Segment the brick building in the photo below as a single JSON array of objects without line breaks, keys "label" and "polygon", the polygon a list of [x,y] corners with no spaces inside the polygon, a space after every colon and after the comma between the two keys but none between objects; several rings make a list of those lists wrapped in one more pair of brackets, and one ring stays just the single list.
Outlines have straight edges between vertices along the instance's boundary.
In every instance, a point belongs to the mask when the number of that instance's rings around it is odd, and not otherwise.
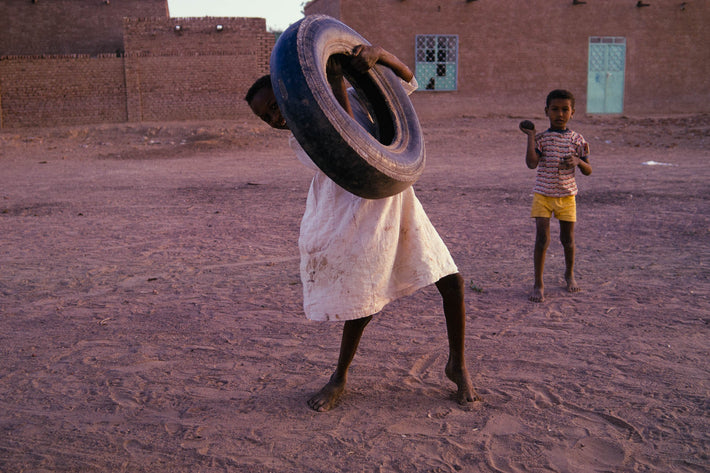
[{"label": "brick building", "polygon": [[[394,52],[415,70],[421,89],[412,96],[420,116],[427,117],[473,114],[540,114],[545,92],[560,87],[571,89],[578,96],[577,112],[643,114],[694,113],[710,111],[710,0],[437,0],[311,0],[305,7],[305,14],[324,13],[340,19],[370,40]],[[267,31],[264,18],[170,18],[167,0],[0,0],[0,128],[194,119],[235,119],[250,115],[242,96],[255,78],[268,71],[268,61],[275,37]]]},{"label": "brick building", "polygon": [[255,78],[267,72],[269,56],[274,43],[274,35],[266,31],[265,19],[258,18],[170,18],[166,0],[0,0],[0,128],[150,121],[198,119],[231,119],[246,116],[250,113],[243,100],[246,90]]},{"label": "brick building", "polygon": [[709,112],[710,105],[710,2],[706,0],[494,0],[313,0],[305,6],[305,14],[324,13],[339,19],[373,42],[391,50],[414,69],[421,89],[412,97],[420,114],[540,113],[546,92],[554,88],[568,88],[578,97],[577,112],[597,113],[656,114]]},{"label": "brick building", "polygon": [[122,22],[124,17],[141,18],[168,18],[167,0],[146,0],[140,1],[112,0],[0,0],[0,16],[3,20],[0,30],[0,56],[18,56],[80,54],[94,55],[119,52],[123,50],[123,31]]}]

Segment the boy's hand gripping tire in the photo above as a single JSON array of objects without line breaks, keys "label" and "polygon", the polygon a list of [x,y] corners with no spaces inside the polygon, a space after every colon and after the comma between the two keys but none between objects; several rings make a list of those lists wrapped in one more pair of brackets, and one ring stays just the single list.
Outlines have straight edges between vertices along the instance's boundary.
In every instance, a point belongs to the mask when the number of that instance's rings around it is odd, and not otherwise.
[{"label": "boy's hand gripping tire", "polygon": [[316,165],[336,183],[350,192],[363,198],[376,199],[395,195],[413,184],[422,173],[425,162],[424,142],[418,118],[400,80],[388,67],[376,66],[363,75],[345,66],[343,74],[366,104],[373,123],[371,133],[349,116],[337,101],[326,78],[326,63],[332,55],[348,56],[357,44],[370,44],[357,33],[336,19],[323,15],[311,15],[290,26],[279,38],[271,55],[270,64],[272,84],[278,105],[292,133]]}]

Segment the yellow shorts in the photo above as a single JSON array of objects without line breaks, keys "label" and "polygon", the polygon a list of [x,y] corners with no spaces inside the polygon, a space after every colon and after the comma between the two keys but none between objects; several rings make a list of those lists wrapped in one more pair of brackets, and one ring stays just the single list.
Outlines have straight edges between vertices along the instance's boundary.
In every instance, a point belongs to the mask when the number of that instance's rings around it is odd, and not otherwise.
[{"label": "yellow shorts", "polygon": [[533,218],[539,217],[550,218],[553,214],[558,220],[572,222],[576,222],[576,201],[575,196],[555,197],[549,197],[534,192],[531,214]]}]

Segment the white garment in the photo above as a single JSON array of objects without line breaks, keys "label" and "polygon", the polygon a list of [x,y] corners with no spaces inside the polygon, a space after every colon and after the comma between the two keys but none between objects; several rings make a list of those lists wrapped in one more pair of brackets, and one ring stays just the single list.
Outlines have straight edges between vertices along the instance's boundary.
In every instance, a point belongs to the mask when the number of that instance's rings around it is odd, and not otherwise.
[{"label": "white garment", "polygon": [[[459,272],[447,248],[428,218],[411,187],[392,197],[373,200],[358,197],[339,186],[316,167],[292,136],[290,142],[300,161],[316,171],[310,187],[305,210],[301,224],[299,241],[301,278],[303,283],[304,309],[307,318],[313,320],[352,320],[377,313],[388,303],[433,283],[445,276]],[[351,97],[353,108],[358,106]]]}]

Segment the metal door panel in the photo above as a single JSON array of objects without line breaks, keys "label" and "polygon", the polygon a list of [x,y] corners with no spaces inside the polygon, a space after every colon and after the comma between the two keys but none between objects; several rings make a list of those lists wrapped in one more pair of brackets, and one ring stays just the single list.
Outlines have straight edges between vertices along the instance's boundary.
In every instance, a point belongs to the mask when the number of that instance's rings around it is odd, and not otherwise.
[{"label": "metal door panel", "polygon": [[592,37],[589,43],[589,56],[587,102],[587,113],[616,114],[623,112],[624,83],[625,73],[625,57],[626,45],[625,38],[611,37]]}]

